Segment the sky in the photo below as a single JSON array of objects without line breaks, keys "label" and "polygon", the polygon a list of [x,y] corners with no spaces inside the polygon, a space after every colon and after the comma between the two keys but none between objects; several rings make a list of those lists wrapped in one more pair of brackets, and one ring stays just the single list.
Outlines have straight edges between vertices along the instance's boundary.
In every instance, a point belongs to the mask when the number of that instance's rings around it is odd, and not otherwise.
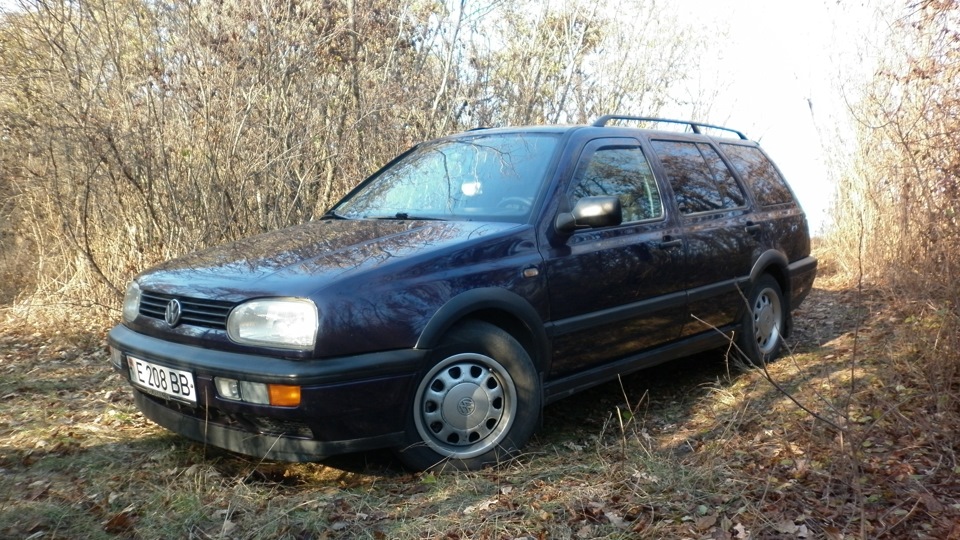
[{"label": "sky", "polygon": [[714,67],[718,94],[712,108],[710,122],[738,129],[760,144],[777,164],[795,192],[808,216],[812,233],[823,232],[829,223],[828,214],[836,191],[827,164],[827,155],[836,140],[836,124],[847,122],[844,94],[840,89],[840,81],[862,80],[873,68],[861,56],[864,39],[879,39],[873,25],[873,2],[848,2],[841,8],[838,1],[820,0],[787,1],[779,0],[674,0],[682,20],[703,27],[705,31],[727,32],[718,41],[715,51],[704,51],[709,60],[705,75]]}]

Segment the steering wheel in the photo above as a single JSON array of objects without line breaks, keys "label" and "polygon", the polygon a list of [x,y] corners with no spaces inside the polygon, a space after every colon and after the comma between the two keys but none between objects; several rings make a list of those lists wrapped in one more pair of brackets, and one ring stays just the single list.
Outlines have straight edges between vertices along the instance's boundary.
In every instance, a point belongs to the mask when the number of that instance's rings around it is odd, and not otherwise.
[{"label": "steering wheel", "polygon": [[506,197],[498,202],[496,206],[499,209],[515,209],[521,211],[528,211],[532,206],[532,198],[526,197],[512,196],[510,197]]}]

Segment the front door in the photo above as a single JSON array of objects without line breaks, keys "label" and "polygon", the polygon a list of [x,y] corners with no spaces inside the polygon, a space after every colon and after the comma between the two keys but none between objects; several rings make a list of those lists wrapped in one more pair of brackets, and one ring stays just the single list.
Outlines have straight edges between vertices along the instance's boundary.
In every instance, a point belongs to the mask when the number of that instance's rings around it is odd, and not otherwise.
[{"label": "front door", "polygon": [[549,292],[552,323],[549,327],[554,345],[551,378],[621,358],[646,348],[678,338],[687,312],[683,279],[678,274],[684,260],[684,246],[679,227],[668,211],[660,188],[639,142],[631,138],[603,138],[585,144],[566,194],[569,209],[582,197],[603,195],[620,197],[624,221],[617,226],[577,231],[563,245],[550,247],[544,254]]}]

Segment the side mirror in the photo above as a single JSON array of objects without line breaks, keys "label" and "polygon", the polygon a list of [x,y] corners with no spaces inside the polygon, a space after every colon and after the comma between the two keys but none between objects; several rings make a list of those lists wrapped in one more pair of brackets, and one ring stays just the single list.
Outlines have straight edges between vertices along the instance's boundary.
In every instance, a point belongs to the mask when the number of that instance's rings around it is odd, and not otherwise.
[{"label": "side mirror", "polygon": [[561,213],[556,217],[555,228],[559,233],[569,234],[578,229],[614,226],[622,224],[622,210],[619,198],[615,196],[595,196],[581,198],[575,205],[572,211],[568,213]]}]

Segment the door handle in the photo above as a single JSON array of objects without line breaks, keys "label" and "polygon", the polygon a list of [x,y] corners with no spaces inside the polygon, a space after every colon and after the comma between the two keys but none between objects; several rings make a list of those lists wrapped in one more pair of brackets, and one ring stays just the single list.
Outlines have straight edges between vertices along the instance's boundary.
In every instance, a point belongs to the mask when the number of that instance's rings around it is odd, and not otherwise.
[{"label": "door handle", "polygon": [[745,229],[748,233],[755,234],[760,232],[762,228],[760,224],[755,223],[749,220],[746,224]]},{"label": "door handle", "polygon": [[657,245],[661,249],[669,249],[678,247],[682,246],[683,242],[681,238],[673,238],[668,235],[663,237],[662,241]]}]

